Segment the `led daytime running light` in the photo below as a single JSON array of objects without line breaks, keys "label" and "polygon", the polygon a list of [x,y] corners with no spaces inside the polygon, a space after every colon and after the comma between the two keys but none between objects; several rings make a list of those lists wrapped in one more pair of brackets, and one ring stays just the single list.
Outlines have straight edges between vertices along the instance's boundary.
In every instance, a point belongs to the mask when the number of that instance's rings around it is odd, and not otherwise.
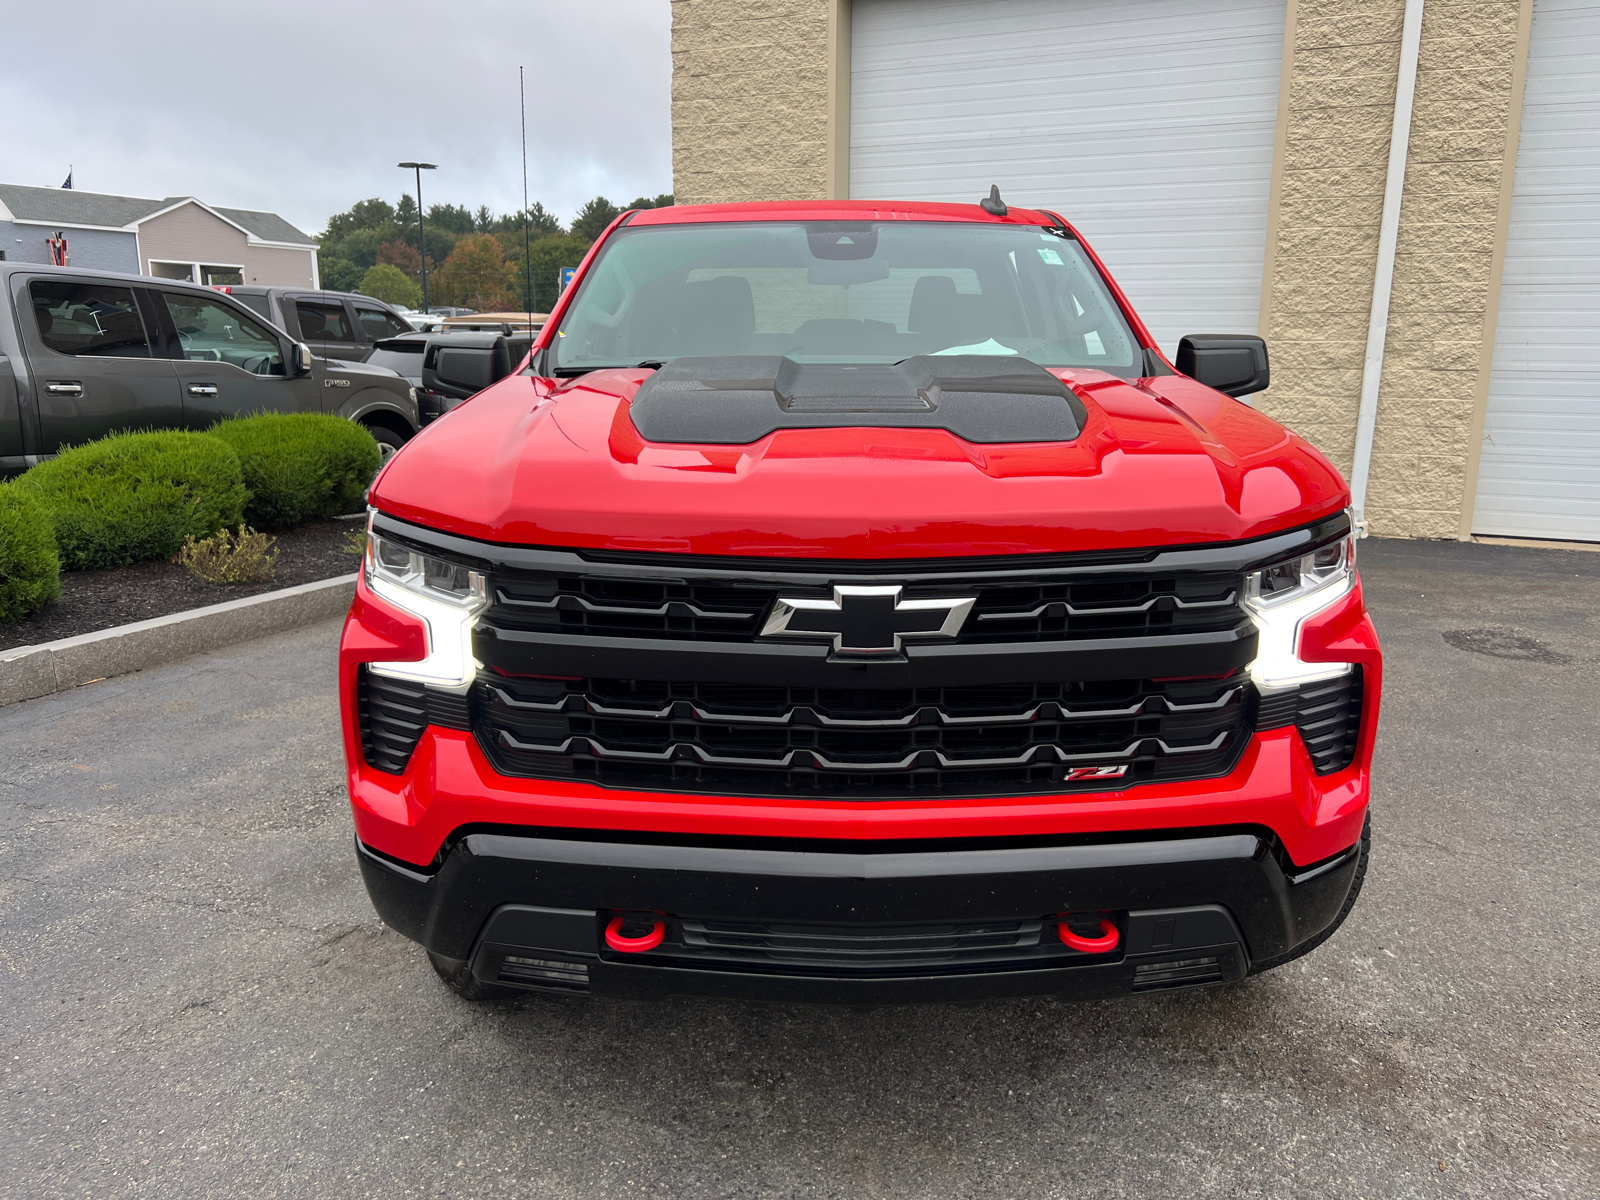
[{"label": "led daytime running light", "polygon": [[390,604],[424,621],[428,654],[421,662],[371,662],[368,669],[382,675],[465,692],[475,678],[478,665],[472,654],[471,633],[476,615],[487,606],[486,576],[454,562],[412,550],[376,532],[370,513],[363,573],[367,587]]}]

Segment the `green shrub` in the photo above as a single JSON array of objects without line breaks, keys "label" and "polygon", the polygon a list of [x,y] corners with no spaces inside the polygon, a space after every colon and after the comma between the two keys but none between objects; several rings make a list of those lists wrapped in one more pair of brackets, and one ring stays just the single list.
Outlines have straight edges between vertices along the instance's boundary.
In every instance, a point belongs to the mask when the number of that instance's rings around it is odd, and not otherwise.
[{"label": "green shrub", "polygon": [[13,485],[0,485],[0,623],[16,622],[45,605],[60,593],[60,562],[53,528],[48,514],[37,498]]},{"label": "green shrub", "polygon": [[370,433],[359,424],[338,416],[308,414],[265,414],[221,422],[210,431],[228,443],[238,455],[251,498],[244,511],[249,523],[257,529],[281,529],[306,521],[358,510],[379,463],[379,448]]},{"label": "green shrub", "polygon": [[274,546],[276,539],[241,524],[235,534],[225,529],[209,538],[186,540],[178,555],[178,561],[199,581],[218,585],[269,582],[273,577],[279,552]]},{"label": "green shrub", "polygon": [[63,567],[70,570],[117,567],[144,560],[173,558],[188,537],[203,537],[240,522],[247,497],[238,457],[227,443],[203,433],[167,431],[117,434],[67,450],[21,475],[12,485],[41,500],[53,523]]}]

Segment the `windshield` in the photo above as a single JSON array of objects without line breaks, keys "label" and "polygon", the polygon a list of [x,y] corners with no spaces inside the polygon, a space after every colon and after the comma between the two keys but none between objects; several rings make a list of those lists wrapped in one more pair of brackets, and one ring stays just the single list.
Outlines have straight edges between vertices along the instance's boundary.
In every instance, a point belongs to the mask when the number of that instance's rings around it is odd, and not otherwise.
[{"label": "windshield", "polygon": [[624,227],[613,234],[586,275],[555,336],[553,367],[564,375],[597,368],[659,363],[679,356],[784,355],[798,362],[893,363],[921,354],[1021,356],[1041,365],[1094,367],[1118,375],[1142,374],[1142,354],[1116,303],[1080,246],[1063,231],[1047,227],[925,222],[744,222],[740,223]]}]

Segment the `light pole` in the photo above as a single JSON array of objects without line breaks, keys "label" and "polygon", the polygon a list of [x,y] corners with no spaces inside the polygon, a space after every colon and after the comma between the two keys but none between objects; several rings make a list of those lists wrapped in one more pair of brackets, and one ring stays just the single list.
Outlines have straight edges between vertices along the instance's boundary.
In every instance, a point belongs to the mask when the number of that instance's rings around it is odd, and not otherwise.
[{"label": "light pole", "polygon": [[408,161],[397,164],[399,168],[415,170],[419,232],[419,247],[422,275],[421,283],[422,297],[422,311],[427,314],[430,310],[428,299],[425,235],[420,179],[420,170],[425,169],[437,169],[435,164]]}]

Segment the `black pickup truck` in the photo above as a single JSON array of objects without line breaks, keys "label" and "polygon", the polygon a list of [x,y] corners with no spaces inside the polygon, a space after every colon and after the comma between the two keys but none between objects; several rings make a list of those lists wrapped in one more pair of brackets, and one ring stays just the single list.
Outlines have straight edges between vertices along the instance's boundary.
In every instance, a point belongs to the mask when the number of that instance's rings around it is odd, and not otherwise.
[{"label": "black pickup truck", "polygon": [[414,388],[384,367],[317,357],[311,348],[214,289],[169,280],[33,264],[0,262],[0,477],[17,474],[63,448],[122,430],[208,427],[220,419],[263,411],[336,413],[364,424],[388,457],[421,426]]},{"label": "black pickup truck", "polygon": [[497,332],[415,332],[377,342],[368,364],[387,367],[403,377],[416,389],[421,419],[424,425],[448,412],[466,399],[515,371],[529,354],[534,334]]}]

